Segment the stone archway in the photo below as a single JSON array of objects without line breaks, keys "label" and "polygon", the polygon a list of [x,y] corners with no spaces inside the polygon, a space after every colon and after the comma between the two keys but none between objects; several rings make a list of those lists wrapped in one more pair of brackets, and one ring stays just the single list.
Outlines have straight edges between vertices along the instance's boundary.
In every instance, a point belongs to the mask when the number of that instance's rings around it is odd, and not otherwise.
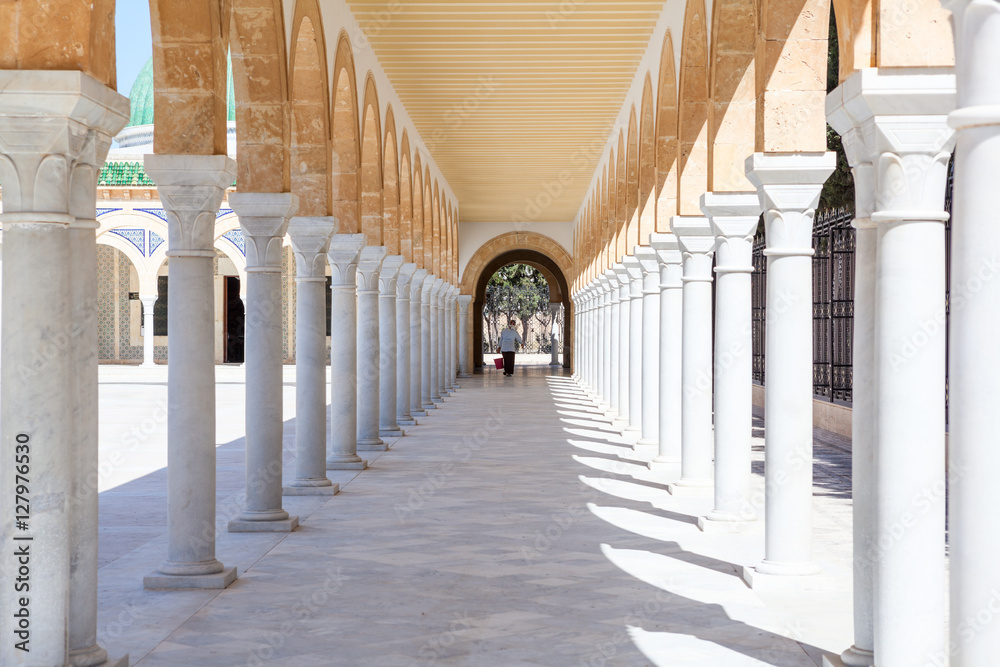
[{"label": "stone archway", "polygon": [[472,323],[465,322],[461,325],[471,329],[471,335],[467,340],[472,349],[472,365],[477,368],[483,367],[482,334],[483,302],[487,283],[492,275],[502,267],[512,263],[528,264],[541,271],[550,284],[550,298],[563,304],[565,316],[563,367],[572,369],[573,311],[570,296],[569,283],[573,275],[572,257],[559,243],[545,236],[535,233],[511,232],[492,239],[479,248],[471,259],[463,272],[461,288],[462,294],[473,296],[471,315]]}]

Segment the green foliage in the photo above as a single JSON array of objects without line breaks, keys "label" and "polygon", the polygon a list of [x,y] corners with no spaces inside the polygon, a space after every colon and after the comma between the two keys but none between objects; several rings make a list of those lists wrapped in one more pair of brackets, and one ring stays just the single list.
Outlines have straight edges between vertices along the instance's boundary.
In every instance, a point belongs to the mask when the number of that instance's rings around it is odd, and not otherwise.
[{"label": "green foliage", "polygon": [[488,281],[483,308],[484,316],[488,326],[488,334],[491,341],[496,340],[501,330],[506,327],[508,321],[515,320],[521,322],[522,338],[527,342],[528,327],[532,318],[537,318],[541,321],[547,321],[549,317],[549,288],[547,280],[537,269],[525,264],[512,264],[499,269]]},{"label": "green foliage", "polygon": [[[841,138],[831,126],[827,125],[827,149],[837,153],[837,162],[835,170],[828,179],[825,184],[820,197],[819,210],[840,209],[853,210],[855,205],[855,191],[852,173],[844,151]],[[827,93],[833,91],[839,84],[839,52],[838,35],[834,11],[831,3],[829,24],[828,49]]]}]

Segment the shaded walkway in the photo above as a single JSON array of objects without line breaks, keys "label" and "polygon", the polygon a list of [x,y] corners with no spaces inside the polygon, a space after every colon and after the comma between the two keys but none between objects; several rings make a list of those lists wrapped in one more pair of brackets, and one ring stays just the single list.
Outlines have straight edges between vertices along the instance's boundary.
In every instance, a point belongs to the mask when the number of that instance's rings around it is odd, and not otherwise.
[{"label": "shaded walkway", "polygon": [[[164,500],[165,471],[156,472],[102,494],[102,555],[116,554],[101,571],[102,600],[99,629],[114,655],[130,650],[141,665],[432,665],[818,665],[820,649],[831,650],[850,644],[849,503],[838,493],[817,501],[817,551],[835,583],[829,591],[758,595],[737,578],[738,565],[755,563],[762,555],[761,524],[744,534],[706,535],[696,529],[696,517],[710,508],[711,498],[674,498],[664,491],[670,476],[648,472],[644,463],[654,452],[632,452],[569,379],[543,368],[522,368],[513,379],[487,373],[463,381],[463,388],[360,474],[339,480],[343,493],[330,499],[286,498],[286,507],[303,518],[300,530],[285,536],[219,534],[220,560],[239,567],[240,579],[224,592],[145,592],[140,578],[163,558],[163,535],[149,539],[154,523],[116,527],[126,506],[142,497],[151,509]],[[219,448],[220,516],[242,486],[242,439]],[[286,423],[285,442],[291,447],[294,421]],[[138,546],[124,554],[120,545],[130,537]],[[123,614],[129,626],[115,629]]]}]

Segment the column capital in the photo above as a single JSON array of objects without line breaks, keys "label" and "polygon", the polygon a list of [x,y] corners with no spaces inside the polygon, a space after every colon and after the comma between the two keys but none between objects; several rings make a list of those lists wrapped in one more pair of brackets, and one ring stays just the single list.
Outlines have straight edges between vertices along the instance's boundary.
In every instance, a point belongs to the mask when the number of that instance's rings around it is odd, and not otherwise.
[{"label": "column capital", "polygon": [[610,270],[613,276],[612,281],[614,288],[627,287],[630,283],[631,277],[625,265],[621,262],[614,264]]},{"label": "column capital", "polygon": [[619,282],[617,274],[611,269],[606,269],[598,279],[603,289],[604,293],[617,297]]},{"label": "column capital", "polygon": [[[4,222],[51,222],[66,224],[74,223],[71,207],[71,174],[78,160],[92,167],[98,167],[110,144],[110,138],[128,122],[129,112],[128,99],[88,74],[78,71],[58,71],[0,70],[0,173],[0,182],[4,183],[4,212],[0,218]],[[52,187],[60,181],[64,187]]]},{"label": "column capital", "polygon": [[426,269],[420,268],[415,271],[410,282],[410,297],[411,301],[419,301],[421,298],[421,294],[425,286],[425,284],[428,273]]},{"label": "column capital", "polygon": [[379,284],[379,292],[381,296],[395,296],[397,289],[397,281],[399,272],[404,262],[404,258],[400,255],[391,255],[384,258],[382,263],[378,278]]},{"label": "column capital", "polygon": [[643,268],[641,263],[635,256],[627,256],[623,258],[622,263],[629,277],[629,297],[632,299],[641,299],[642,295]]},{"label": "column capital", "polygon": [[759,196],[754,192],[708,192],[701,197],[701,208],[709,218],[712,231],[716,238],[716,274],[737,273],[752,273],[752,240],[759,223],[761,213]]},{"label": "column capital", "polygon": [[803,213],[814,210],[817,205],[823,184],[836,167],[836,154],[832,152],[798,153],[755,153],[747,158],[745,164],[747,177],[756,188],[764,210],[791,211]]},{"label": "column capital", "polygon": [[466,313],[473,299],[472,295],[459,295],[457,298],[458,308],[459,306],[460,313]]},{"label": "column capital", "polygon": [[298,281],[315,280],[325,282],[326,264],[326,255],[329,248],[331,236],[336,232],[338,225],[337,218],[330,216],[295,216],[290,219],[287,230],[296,259],[297,277]]},{"label": "column capital", "polygon": [[416,263],[403,263],[399,270],[396,283],[397,289],[397,298],[408,300],[410,297],[410,284],[417,270]]},{"label": "column capital", "polygon": [[298,197],[291,193],[258,193],[234,192],[229,197],[229,204],[238,216],[245,240],[247,267],[247,272],[264,271],[273,273],[281,271],[282,257],[282,244],[291,216],[298,210]]},{"label": "column capital", "polygon": [[440,294],[446,284],[444,279],[435,276],[435,279],[431,282],[430,289],[430,296],[436,299]]},{"label": "column capital", "polygon": [[365,243],[364,234],[333,234],[330,239],[327,255],[331,271],[331,282],[333,286],[348,287],[356,287],[357,266],[360,254]]},{"label": "column capital", "polygon": [[387,255],[386,247],[382,246],[366,246],[361,249],[357,267],[358,288],[359,292],[378,292],[379,283],[379,276],[382,265]]},{"label": "column capital", "polygon": [[215,257],[214,238],[216,215],[228,187],[232,185],[236,177],[236,162],[226,155],[171,155],[149,154],[144,157],[144,171],[156,184],[169,225],[168,257],[187,256]]},{"label": "column capital", "polygon": [[711,254],[715,247],[715,239],[708,216],[673,216],[671,220],[671,230],[677,239],[681,252],[687,254]]},{"label": "column capital", "polygon": [[636,246],[634,250],[634,255],[639,262],[642,270],[643,278],[643,283],[642,292],[644,295],[651,294],[659,294],[659,288],[660,266],[656,250],[649,246]]},{"label": "column capital", "polygon": [[952,68],[869,68],[858,71],[828,95],[826,105],[828,118],[849,135],[845,150],[850,149],[849,161],[854,165],[871,163],[874,169],[873,221],[922,220],[946,220],[948,216],[942,209],[947,166],[955,139],[954,129],[948,125],[948,114],[954,110],[956,99],[955,76]]},{"label": "column capital", "polygon": [[422,291],[422,299],[424,303],[429,303],[432,296],[439,287],[438,282],[439,279],[432,273],[428,273],[423,282]]},{"label": "column capital", "polygon": [[652,233],[649,238],[650,242],[650,247],[656,251],[658,261],[662,264],[675,264],[680,265],[683,260],[678,238],[672,233]]}]

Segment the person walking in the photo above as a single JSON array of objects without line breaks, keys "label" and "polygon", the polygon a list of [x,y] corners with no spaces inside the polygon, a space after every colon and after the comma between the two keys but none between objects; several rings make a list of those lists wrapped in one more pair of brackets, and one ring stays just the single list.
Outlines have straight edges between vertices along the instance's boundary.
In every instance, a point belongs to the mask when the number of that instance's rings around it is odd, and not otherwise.
[{"label": "person walking", "polygon": [[515,329],[515,321],[510,319],[508,328],[504,329],[500,334],[498,351],[502,354],[504,365],[504,376],[513,376],[515,353],[517,346],[523,346],[523,342],[520,336]]}]

